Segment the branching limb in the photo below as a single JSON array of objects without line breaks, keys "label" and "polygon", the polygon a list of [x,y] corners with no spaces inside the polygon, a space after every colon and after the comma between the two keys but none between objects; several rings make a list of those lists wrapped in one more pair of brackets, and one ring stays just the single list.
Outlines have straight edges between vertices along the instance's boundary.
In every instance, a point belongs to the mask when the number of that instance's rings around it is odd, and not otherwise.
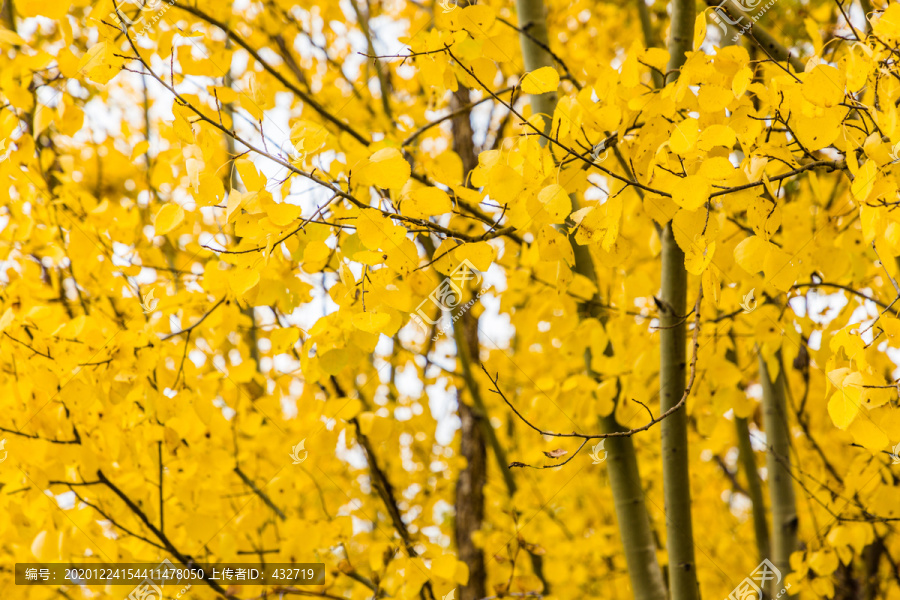
[{"label": "branching limb", "polygon": [[[623,431],[593,434],[584,434],[576,432],[566,433],[560,433],[542,430],[524,417],[506,397],[499,387],[499,374],[493,377],[482,364],[482,369],[491,381],[494,387],[492,392],[498,394],[516,415],[521,420],[532,429],[541,434],[547,436],[565,438],[574,438],[586,440],[595,439],[602,439],[618,437],[630,437],[640,432],[646,431],[656,424],[662,421],[683,407],[690,393],[696,378],[696,368],[699,346],[700,316],[700,306],[702,298],[702,289],[701,289],[694,308],[695,318],[692,345],[693,349],[690,364],[689,378],[683,394],[679,401],[659,416],[651,420],[643,426]],[[516,466],[527,466],[529,465],[516,464]]]}]

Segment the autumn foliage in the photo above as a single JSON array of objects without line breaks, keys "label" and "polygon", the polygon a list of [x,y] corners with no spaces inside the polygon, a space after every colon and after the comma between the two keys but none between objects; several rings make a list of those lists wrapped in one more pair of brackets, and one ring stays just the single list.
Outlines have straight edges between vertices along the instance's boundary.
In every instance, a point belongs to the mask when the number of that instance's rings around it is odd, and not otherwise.
[{"label": "autumn foliage", "polygon": [[125,598],[125,587],[13,586],[14,563],[88,561],[321,562],[326,566],[326,585],[301,587],[194,585],[189,598],[498,598],[685,600],[728,597],[765,558],[780,571],[774,595],[848,599],[900,599],[900,377],[900,5],[881,0],[754,1],[458,0],[46,1],[4,0],[0,42],[0,598]]}]

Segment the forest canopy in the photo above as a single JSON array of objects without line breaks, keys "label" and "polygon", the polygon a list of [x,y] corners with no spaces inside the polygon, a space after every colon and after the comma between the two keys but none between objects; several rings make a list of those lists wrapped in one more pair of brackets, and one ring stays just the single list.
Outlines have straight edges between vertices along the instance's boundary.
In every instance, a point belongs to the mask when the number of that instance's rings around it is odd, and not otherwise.
[{"label": "forest canopy", "polygon": [[[285,598],[471,600],[503,598],[675,600],[773,598],[900,599],[900,64],[900,4],[879,0],[234,0],[0,0],[0,532],[0,597],[14,599]],[[188,586],[18,585],[16,564],[163,562],[321,564],[324,575],[313,585],[224,583],[205,576]]]}]

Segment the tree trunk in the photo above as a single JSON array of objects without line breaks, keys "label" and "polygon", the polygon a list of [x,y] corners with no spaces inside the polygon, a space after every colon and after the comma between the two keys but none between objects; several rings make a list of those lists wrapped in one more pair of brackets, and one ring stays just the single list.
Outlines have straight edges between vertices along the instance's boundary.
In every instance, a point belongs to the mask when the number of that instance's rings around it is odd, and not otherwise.
[{"label": "tree trunk", "polygon": [[772,517],[772,562],[781,572],[783,579],[790,571],[790,555],[797,547],[798,514],[797,516],[790,462],[790,442],[786,408],[784,370],[781,364],[781,352],[777,351],[776,356],[779,366],[778,376],[772,381],[766,363],[760,353],[759,360],[760,377],[763,390],[763,405],[764,423],[768,450],[767,455],[767,466]]},{"label": "tree trunk", "polygon": [[[648,6],[645,0],[634,0],[636,1],[639,18],[644,39],[644,44],[646,48],[651,48],[655,46],[655,40],[653,32],[650,11]],[[654,83],[654,87],[661,88],[665,85],[662,74],[656,70],[652,70],[652,78]]]},{"label": "tree trunk", "polygon": [[[467,467],[459,472],[456,488],[456,506],[455,535],[459,559],[468,566],[469,578],[467,585],[460,587],[459,600],[479,600],[487,595],[487,579],[484,552],[473,543],[473,535],[482,528],[484,513],[484,489],[487,478],[487,454],[485,436],[491,426],[484,411],[472,372],[471,361],[478,359],[479,353],[477,322],[469,311],[454,321],[454,331],[457,348],[457,355],[463,371],[470,398],[467,405],[461,392],[457,394],[461,441],[460,453],[467,461]],[[477,165],[470,114],[467,109],[451,119],[454,151],[461,157],[464,179]],[[450,109],[454,112],[469,103],[469,89],[461,85],[450,99]],[[501,464],[500,469],[509,485],[511,475],[506,464]],[[505,462],[505,453],[498,454],[495,444],[494,454],[498,461]],[[515,492],[514,487],[510,491],[510,497]]]},{"label": "tree trunk", "polygon": [[[693,540],[686,405],[661,422],[662,461],[669,569],[669,587],[673,600],[695,600],[699,599]],[[662,267],[660,301],[660,413],[667,411],[680,401],[686,385],[686,307],[687,275],[684,265],[684,255],[675,241],[670,222],[664,229],[662,239]]]},{"label": "tree trunk", "polygon": [[[484,516],[484,488],[486,484],[487,458],[486,445],[479,420],[486,418],[472,406],[464,402],[461,393],[457,395],[458,411],[461,422],[460,455],[466,459],[466,467],[460,471],[456,487],[456,509],[455,534],[459,560],[463,561],[469,568],[469,577],[468,584],[460,587],[459,600],[479,600],[486,596],[486,571],[483,551],[474,544],[473,534],[481,529]],[[460,328],[466,331],[474,329],[473,333],[465,335],[469,357],[478,353],[477,330],[474,326]],[[470,317],[466,320],[476,323],[474,319]]]},{"label": "tree trunk", "polygon": [[875,541],[864,549],[865,576],[863,596],[864,600],[874,600],[879,597],[879,579],[878,574],[881,557],[884,551],[884,547],[881,539],[876,536]]},{"label": "tree trunk", "polygon": [[[665,508],[666,514],[669,590],[673,600],[695,600],[699,598],[693,538],[686,405],[661,423],[661,444]],[[667,411],[680,401],[686,385],[686,335],[687,275],[684,264],[684,255],[674,239],[671,221],[663,230],[661,242],[660,333],[660,413]],[[668,48],[670,56],[666,81],[675,81],[686,59],[685,53],[692,49],[696,8],[694,0],[673,0]]]},{"label": "tree trunk", "polygon": [[[546,18],[546,11],[543,0],[516,0],[516,4],[520,34],[520,45],[523,56],[525,70],[529,72],[545,66],[554,66],[554,58],[543,48],[549,48],[549,42]],[[552,124],[552,119],[558,98],[556,90],[538,95],[531,95],[532,114],[544,114],[544,132],[548,133]],[[546,140],[542,139],[540,143],[544,144]]]},{"label": "tree trunk", "polygon": [[[653,535],[644,499],[644,493],[633,442],[630,437],[607,438],[604,448],[607,452],[606,466],[630,578],[634,600],[664,600],[667,594],[663,577],[656,558],[657,545]],[[622,431],[621,427],[611,415],[600,419],[603,432]]]},{"label": "tree trunk", "polygon": [[752,502],[752,514],[759,562],[770,556],[770,545],[766,512],[760,479],[750,439],[749,427],[747,419],[735,417],[735,426],[738,443],[740,464],[746,476],[748,493]]},{"label": "tree trunk", "polygon": [[[742,28],[749,27],[747,34],[753,41],[757,45],[772,59],[779,62],[786,62],[798,72],[803,72],[805,67],[803,61],[787,47],[782,44],[770,33],[759,25],[753,18],[752,14],[742,9],[737,2],[720,2],[716,0],[706,0],[706,5],[710,7],[722,7],[718,10],[724,10],[732,20],[737,21],[737,26]],[[687,44],[691,43],[689,38]]]},{"label": "tree trunk", "polygon": [[[656,546],[646,508],[636,455],[631,438],[610,438],[606,442],[607,459],[605,463],[609,473],[610,485],[634,596],[637,600],[665,600],[666,592],[661,571],[656,558]],[[544,66],[554,66],[553,58],[540,44],[549,47],[544,4],[542,0],[517,0],[519,27],[529,34],[519,33],[526,71],[531,71]],[[589,247],[580,246],[570,239],[576,259],[575,270],[592,281],[600,290]],[[557,93],[531,95],[532,112],[546,114],[545,131],[549,131],[557,100]],[[612,415],[599,420],[605,433],[621,429]],[[600,299],[598,294],[583,308],[592,317],[598,316],[591,306],[596,306]],[[574,210],[578,208],[577,198],[572,197]],[[590,360],[588,355],[587,364],[589,370]],[[606,351],[613,351],[610,345]]]}]

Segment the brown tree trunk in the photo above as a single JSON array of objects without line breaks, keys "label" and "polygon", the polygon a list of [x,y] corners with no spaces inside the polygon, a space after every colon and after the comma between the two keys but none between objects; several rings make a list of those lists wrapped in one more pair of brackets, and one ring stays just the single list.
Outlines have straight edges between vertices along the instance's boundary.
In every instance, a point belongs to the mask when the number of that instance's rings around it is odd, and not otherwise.
[{"label": "brown tree trunk", "polygon": [[[484,555],[481,549],[475,546],[472,537],[474,533],[481,529],[484,516],[484,488],[486,483],[487,457],[485,440],[481,429],[485,424],[478,421],[485,418],[472,406],[463,401],[462,394],[458,394],[458,412],[461,422],[460,455],[466,459],[466,467],[460,472],[456,487],[456,521],[455,534],[459,559],[467,565],[469,570],[469,580],[467,585],[460,588],[459,600],[479,600],[486,596],[486,572]],[[477,321],[467,312],[460,320],[465,324],[461,327],[465,333],[468,357],[478,357]]]},{"label": "brown tree trunk", "polygon": [[[479,600],[487,596],[486,589],[487,576],[483,551],[473,543],[473,534],[481,529],[484,516],[484,488],[486,483],[487,455],[483,427],[490,427],[490,422],[482,422],[486,417],[473,406],[474,398],[464,401],[462,393],[458,393],[458,412],[461,423],[460,455],[466,459],[467,465],[459,474],[456,487],[456,509],[455,536],[459,559],[465,563],[469,570],[468,584],[460,587],[459,600]],[[453,149],[461,158],[464,179],[477,166],[477,162],[470,119],[470,111],[466,110],[451,119],[453,138]],[[476,320],[469,311],[461,316],[457,324],[463,335],[457,337],[457,342],[466,345],[457,349],[460,360],[478,361],[479,352]],[[469,104],[470,90],[461,85],[451,98],[450,109],[455,111]]]}]

